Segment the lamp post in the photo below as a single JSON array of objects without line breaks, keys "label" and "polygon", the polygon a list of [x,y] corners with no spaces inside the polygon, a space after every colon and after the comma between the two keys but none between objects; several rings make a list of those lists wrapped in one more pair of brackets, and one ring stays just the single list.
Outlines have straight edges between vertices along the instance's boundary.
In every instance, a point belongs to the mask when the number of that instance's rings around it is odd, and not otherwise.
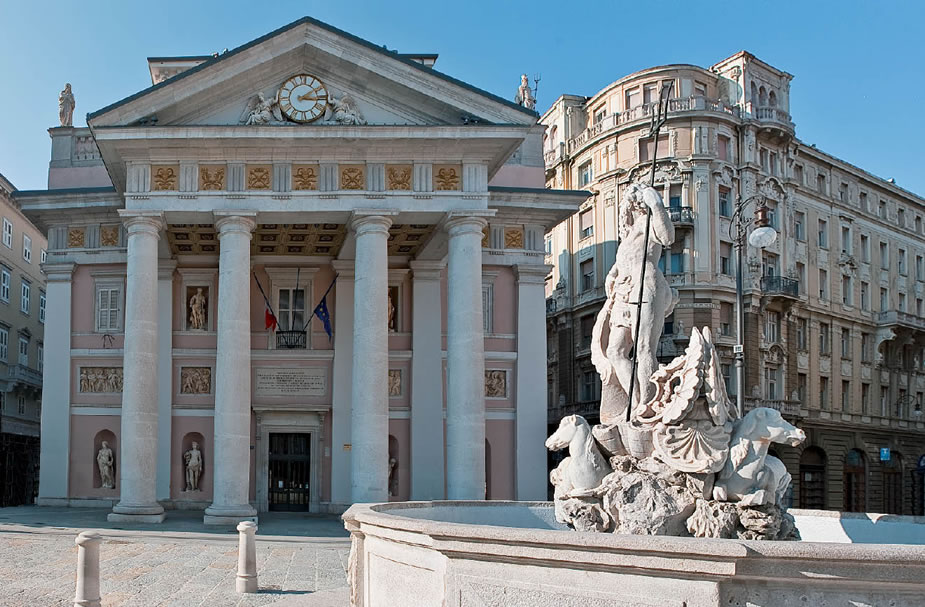
[{"label": "lamp post", "polygon": [[[737,197],[729,228],[729,236],[733,242],[736,254],[736,343],[734,349],[736,376],[736,407],[739,418],[743,417],[744,409],[744,347],[743,338],[744,316],[743,275],[743,251],[747,237],[748,244],[759,249],[763,249],[773,244],[777,236],[776,230],[770,226],[769,212],[765,197],[759,194],[743,199]],[[753,216],[747,218],[743,212],[752,201],[756,203]],[[754,223],[755,229],[748,235],[748,228]]]}]

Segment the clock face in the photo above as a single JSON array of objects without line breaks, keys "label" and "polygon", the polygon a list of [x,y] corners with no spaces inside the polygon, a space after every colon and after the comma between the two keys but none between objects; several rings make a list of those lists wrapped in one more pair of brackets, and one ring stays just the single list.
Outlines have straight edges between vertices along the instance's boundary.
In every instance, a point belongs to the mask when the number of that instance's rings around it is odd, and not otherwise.
[{"label": "clock face", "polygon": [[283,83],[278,93],[278,103],[282,113],[295,122],[306,123],[312,122],[323,116],[328,102],[328,93],[323,83],[314,76],[307,74],[300,74],[290,78]]}]

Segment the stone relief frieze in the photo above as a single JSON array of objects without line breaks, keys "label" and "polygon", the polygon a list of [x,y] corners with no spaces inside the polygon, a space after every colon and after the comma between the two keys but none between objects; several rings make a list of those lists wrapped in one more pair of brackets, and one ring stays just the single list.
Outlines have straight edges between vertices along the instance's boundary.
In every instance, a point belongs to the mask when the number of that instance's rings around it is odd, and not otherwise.
[{"label": "stone relief frieze", "polygon": [[204,191],[215,190],[225,190],[225,167],[217,167],[199,166],[199,189]]},{"label": "stone relief frieze", "polygon": [[178,190],[178,179],[179,171],[177,166],[158,166],[156,165],[151,167],[151,172],[154,184],[153,191],[171,191]]},{"label": "stone relief frieze", "polygon": [[362,190],[366,189],[364,167],[360,166],[340,166],[340,188],[344,190]]},{"label": "stone relief frieze", "polygon": [[461,189],[460,168],[456,166],[444,165],[435,165],[433,169],[434,181],[434,189],[437,191],[452,191]]},{"label": "stone relief frieze", "polygon": [[490,398],[505,398],[508,396],[507,383],[507,370],[485,370],[485,397]]},{"label": "stone relief frieze", "polygon": [[388,391],[389,397],[400,397],[402,394],[402,371],[399,369],[390,369],[388,372]]},{"label": "stone relief frieze", "polygon": [[411,190],[412,168],[410,165],[387,166],[387,190]]},{"label": "stone relief frieze", "polygon": [[123,367],[81,367],[79,374],[79,392],[84,393],[121,393],[123,389]]},{"label": "stone relief frieze", "polygon": [[295,165],[292,168],[293,190],[299,191],[314,190],[318,190],[318,171],[317,166]]},{"label": "stone relief frieze", "polygon": [[212,390],[212,371],[210,367],[181,367],[180,375],[181,383],[181,394],[191,394],[195,395],[202,394],[210,394]]},{"label": "stone relief frieze", "polygon": [[248,165],[247,170],[247,190],[269,190],[271,186],[271,167],[264,165]]}]

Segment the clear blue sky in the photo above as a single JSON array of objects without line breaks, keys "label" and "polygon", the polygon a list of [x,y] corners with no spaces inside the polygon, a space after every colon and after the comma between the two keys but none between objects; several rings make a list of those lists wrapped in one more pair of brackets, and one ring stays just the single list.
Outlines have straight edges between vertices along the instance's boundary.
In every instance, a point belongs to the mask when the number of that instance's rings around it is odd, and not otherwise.
[{"label": "clear blue sky", "polygon": [[399,52],[439,52],[438,70],[505,97],[512,98],[522,73],[541,73],[537,108],[542,111],[561,93],[592,95],[613,80],[639,69],[669,63],[691,63],[706,67],[742,49],[793,75],[791,107],[799,138],[925,197],[925,118],[925,2],[818,2],[578,2],[475,0],[465,2],[261,1],[198,2],[194,0],[149,2],[0,0],[0,84],[0,171],[20,189],[45,188],[50,150],[47,128],[57,124],[57,97],[65,82],[72,83],[77,102],[74,125],[84,125],[86,114],[151,85],[145,57],[206,54],[235,47],[307,15]]}]

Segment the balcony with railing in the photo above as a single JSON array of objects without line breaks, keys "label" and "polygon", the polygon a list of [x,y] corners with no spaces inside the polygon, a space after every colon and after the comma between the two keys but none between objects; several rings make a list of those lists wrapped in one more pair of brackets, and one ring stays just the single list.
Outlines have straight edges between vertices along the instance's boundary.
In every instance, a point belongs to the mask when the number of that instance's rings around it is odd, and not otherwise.
[{"label": "balcony with railing", "polygon": [[888,327],[890,326],[918,330],[925,330],[925,318],[907,312],[896,310],[888,310],[878,313],[878,325]]},{"label": "balcony with railing", "polygon": [[18,364],[16,365],[10,365],[8,369],[8,377],[11,383],[16,384],[22,384],[27,387],[42,389],[42,372],[24,365]]},{"label": "balcony with railing", "polygon": [[793,125],[790,114],[781,109],[776,107],[752,107],[752,116],[759,121],[766,122],[776,123],[792,131]]},{"label": "balcony with railing", "polygon": [[760,280],[760,287],[762,294],[769,296],[778,296],[791,298],[795,299],[799,299],[799,281],[781,276],[763,276]]},{"label": "balcony with railing", "polygon": [[761,407],[765,407],[777,410],[784,416],[797,417],[800,415],[800,403],[796,401],[781,399],[759,399],[746,397],[744,401],[745,414],[753,409]]},{"label": "balcony with railing", "polygon": [[307,342],[306,337],[306,331],[293,330],[289,331],[276,331],[276,345],[277,349],[306,349]]},{"label": "balcony with railing", "polygon": [[668,210],[671,221],[677,226],[692,226],[694,222],[694,216],[692,207],[682,206],[684,207],[669,207]]}]

